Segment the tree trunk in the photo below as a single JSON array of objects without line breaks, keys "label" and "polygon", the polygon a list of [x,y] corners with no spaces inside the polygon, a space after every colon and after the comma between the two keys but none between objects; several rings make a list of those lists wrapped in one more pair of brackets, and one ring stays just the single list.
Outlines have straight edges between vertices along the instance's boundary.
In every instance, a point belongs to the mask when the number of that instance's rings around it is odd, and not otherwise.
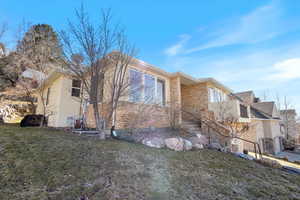
[{"label": "tree trunk", "polygon": [[103,132],[102,123],[101,125],[101,120],[98,107],[98,103],[97,102],[93,102],[93,109],[95,121],[96,126],[96,130],[100,132],[99,133],[100,139],[104,139],[103,140],[105,139],[105,133]]}]

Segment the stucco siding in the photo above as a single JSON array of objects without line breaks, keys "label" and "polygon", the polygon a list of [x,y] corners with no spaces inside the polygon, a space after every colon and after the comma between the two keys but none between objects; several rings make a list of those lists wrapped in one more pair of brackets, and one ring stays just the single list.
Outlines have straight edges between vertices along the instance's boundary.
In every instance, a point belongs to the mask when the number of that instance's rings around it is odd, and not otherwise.
[{"label": "stucco siding", "polygon": [[[59,116],[63,111],[60,110],[60,104],[61,92],[62,82],[62,78],[57,78],[52,84],[45,87],[43,93],[43,98],[46,103],[46,101],[48,89],[49,87],[50,89],[48,105],[46,105],[46,110],[45,108],[46,114],[47,117],[48,115],[48,126],[55,127],[57,127],[57,125],[59,122]],[[38,98],[38,101],[36,113],[39,114],[44,114],[44,112],[42,100],[41,96],[38,92],[37,94]]]},{"label": "stucco siding", "polygon": [[72,79],[64,76],[60,78],[61,80],[60,84],[61,82],[60,92],[61,96],[57,98],[59,98],[59,109],[60,111],[57,120],[56,126],[59,127],[67,127],[72,126],[72,119],[74,120],[78,118],[80,114],[80,98],[71,96],[72,84]]}]

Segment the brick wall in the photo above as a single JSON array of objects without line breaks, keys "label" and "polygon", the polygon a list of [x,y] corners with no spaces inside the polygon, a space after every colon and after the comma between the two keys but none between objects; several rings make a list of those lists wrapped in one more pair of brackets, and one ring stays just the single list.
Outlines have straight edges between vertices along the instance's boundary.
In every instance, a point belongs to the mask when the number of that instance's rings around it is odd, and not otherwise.
[{"label": "brick wall", "polygon": [[175,77],[170,80],[170,104],[172,112],[170,118],[171,116],[174,126],[177,126],[181,124],[182,117],[181,110],[182,103],[181,94],[182,96],[181,92],[180,77]]},{"label": "brick wall", "polygon": [[[169,107],[160,106],[156,105],[149,105],[136,103],[126,102],[120,102],[117,111],[116,118],[116,128],[119,129],[143,128],[155,127],[160,128],[166,127],[170,127]],[[109,106],[104,104],[99,104],[99,109],[101,113],[105,118],[106,124],[106,128],[111,128],[111,121],[108,120],[108,114],[107,110]],[[95,122],[93,114],[93,109],[91,104],[88,108],[87,116],[87,120],[88,126],[94,128],[95,126]]]},{"label": "brick wall", "polygon": [[[207,84],[203,83],[199,83],[201,84],[189,85],[181,85],[182,104],[182,108],[184,111],[191,112],[200,112],[201,110],[201,113],[206,112],[208,109],[208,89]],[[190,116],[186,114],[183,114],[183,120],[190,120]]]}]

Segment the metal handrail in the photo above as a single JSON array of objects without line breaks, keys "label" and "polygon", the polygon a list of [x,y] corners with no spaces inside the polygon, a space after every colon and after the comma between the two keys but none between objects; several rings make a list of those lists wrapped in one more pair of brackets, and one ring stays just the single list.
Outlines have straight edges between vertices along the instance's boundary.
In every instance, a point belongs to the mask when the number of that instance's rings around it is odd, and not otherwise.
[{"label": "metal handrail", "polygon": [[182,110],[182,112],[184,112],[193,116],[195,119],[200,121],[200,128],[202,128],[202,123],[203,123],[208,127],[212,129],[218,134],[224,137],[233,138],[237,139],[250,143],[254,145],[255,157],[257,160],[257,150],[258,148],[258,152],[261,159],[262,157],[261,149],[259,143],[255,142],[245,139],[241,138],[236,136],[232,137],[229,135],[225,135],[219,132],[219,130],[212,126],[207,122],[209,122],[226,129],[231,132],[229,129],[222,124],[219,123],[208,118],[206,118],[206,121],[203,120],[201,115],[200,117],[196,116],[192,113]]}]

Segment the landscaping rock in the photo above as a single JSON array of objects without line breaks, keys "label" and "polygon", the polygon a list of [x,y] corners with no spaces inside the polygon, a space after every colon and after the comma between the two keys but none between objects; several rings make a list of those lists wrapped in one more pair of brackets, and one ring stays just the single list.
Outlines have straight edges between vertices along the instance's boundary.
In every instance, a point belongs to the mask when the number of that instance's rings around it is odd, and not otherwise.
[{"label": "landscaping rock", "polygon": [[207,137],[201,134],[197,134],[197,138],[199,138],[199,142],[197,143],[204,145],[202,146],[207,146],[208,145],[208,141]]},{"label": "landscaping rock", "polygon": [[188,140],[184,139],[183,138],[184,144],[184,150],[188,151],[192,149],[193,147],[192,142]]},{"label": "landscaping rock", "polygon": [[183,139],[179,137],[175,138],[169,138],[165,139],[165,143],[168,148],[172,150],[179,151],[183,151],[184,149],[185,143]]},{"label": "landscaping rock", "polygon": [[192,147],[196,149],[203,149],[204,148],[204,144],[202,143],[203,141],[201,138],[197,137],[191,137],[190,139],[189,137],[189,141],[192,143]]},{"label": "landscaping rock", "polygon": [[266,158],[262,158],[264,159],[257,160],[257,162],[262,164],[263,165],[274,168],[282,168],[282,165],[277,161],[270,159]]},{"label": "landscaping rock", "polygon": [[147,138],[143,139],[142,144],[143,144],[150,147],[159,148],[163,148],[165,145],[164,139],[157,137],[153,137],[155,138]]}]

